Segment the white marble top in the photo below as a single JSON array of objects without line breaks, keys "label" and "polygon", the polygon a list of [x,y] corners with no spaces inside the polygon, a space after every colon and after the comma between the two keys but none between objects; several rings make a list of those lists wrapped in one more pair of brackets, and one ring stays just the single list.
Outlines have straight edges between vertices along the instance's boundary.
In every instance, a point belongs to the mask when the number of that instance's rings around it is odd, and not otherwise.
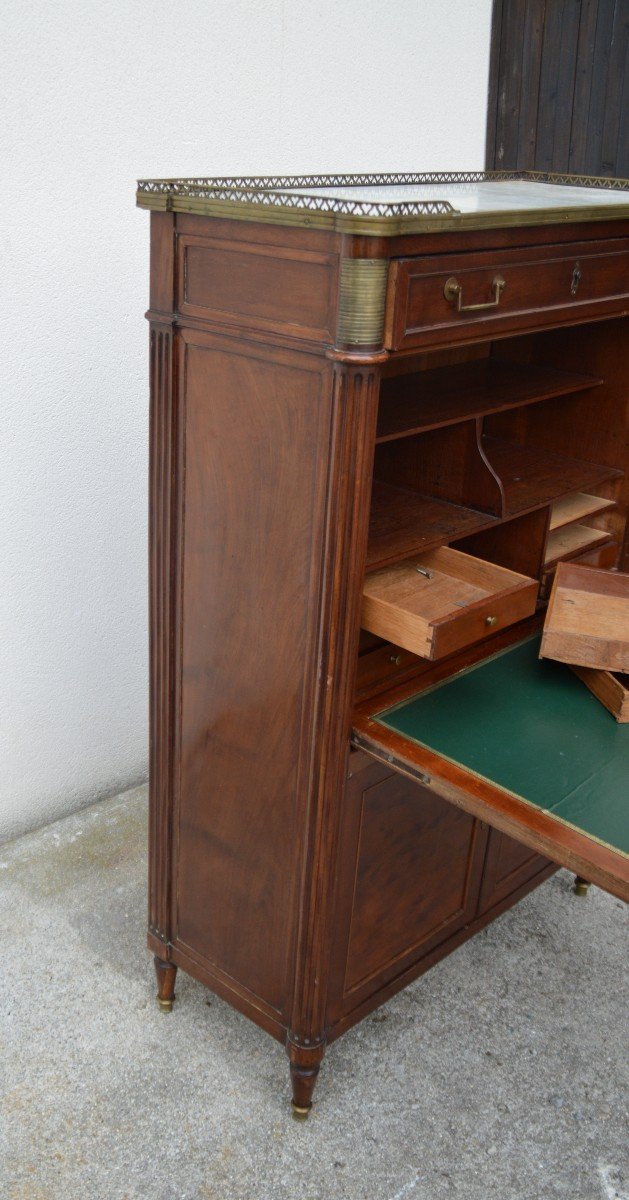
[{"label": "white marble top", "polygon": [[380,185],[376,186],[351,186],[282,188],[282,192],[306,196],[323,196],[332,199],[394,205],[404,203],[435,201],[448,201],[458,212],[485,214],[520,211],[537,211],[558,208],[584,208],[626,205],[629,210],[629,193],[614,189],[581,187],[521,180],[511,181],[504,180],[469,183]]}]

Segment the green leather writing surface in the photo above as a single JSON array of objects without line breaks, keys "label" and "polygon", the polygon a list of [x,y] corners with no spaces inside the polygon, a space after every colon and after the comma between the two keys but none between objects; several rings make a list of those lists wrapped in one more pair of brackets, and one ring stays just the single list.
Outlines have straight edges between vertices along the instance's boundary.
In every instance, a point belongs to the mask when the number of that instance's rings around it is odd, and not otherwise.
[{"label": "green leather writing surface", "polygon": [[533,638],[500,653],[432,688],[377,715],[376,721],[414,741],[433,750],[616,849],[629,854],[629,725],[620,725],[566,665],[538,659],[539,639]]}]

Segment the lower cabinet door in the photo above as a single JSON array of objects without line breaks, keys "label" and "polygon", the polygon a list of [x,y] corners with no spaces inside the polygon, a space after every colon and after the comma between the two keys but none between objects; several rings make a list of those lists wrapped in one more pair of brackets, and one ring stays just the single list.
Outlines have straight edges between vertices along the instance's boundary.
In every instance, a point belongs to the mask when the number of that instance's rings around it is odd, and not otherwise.
[{"label": "lower cabinet door", "polygon": [[542,873],[548,873],[557,868],[548,859],[497,830],[490,830],[479,900],[479,913],[486,913],[503,900]]},{"label": "lower cabinet door", "polygon": [[365,765],[352,772],[345,796],[341,851],[341,873],[337,911],[337,949],[333,992],[346,1012],[417,962],[473,919],[477,911],[488,830],[481,822],[409,779],[358,755]]}]

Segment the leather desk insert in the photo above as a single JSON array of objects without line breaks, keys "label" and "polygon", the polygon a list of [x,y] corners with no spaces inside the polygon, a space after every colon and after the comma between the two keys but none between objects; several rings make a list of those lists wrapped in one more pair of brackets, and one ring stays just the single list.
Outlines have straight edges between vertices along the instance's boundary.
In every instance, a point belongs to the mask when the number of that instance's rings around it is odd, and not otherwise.
[{"label": "leather desk insert", "polygon": [[378,742],[377,725],[397,734],[394,752],[388,742],[388,761],[401,757],[428,772],[433,786],[439,791],[438,779],[455,780],[458,804],[467,807],[462,789],[467,785],[472,796],[481,781],[495,785],[486,814],[501,794],[518,802],[502,808],[520,823],[523,842],[537,846],[526,826],[532,815],[544,814],[546,839],[556,839],[554,847],[546,840],[544,849],[561,865],[568,865],[569,847],[577,847],[583,858],[606,862],[608,890],[629,899],[629,729],[618,724],[579,681],[567,665],[539,659],[539,638],[531,638],[499,653],[395,705],[372,713],[370,741]]},{"label": "leather desk insert", "polygon": [[528,616],[535,611],[539,582],[518,573],[476,558],[449,547],[443,547],[367,576],[364,585],[361,623],[364,629],[418,655],[430,659],[439,658]]}]

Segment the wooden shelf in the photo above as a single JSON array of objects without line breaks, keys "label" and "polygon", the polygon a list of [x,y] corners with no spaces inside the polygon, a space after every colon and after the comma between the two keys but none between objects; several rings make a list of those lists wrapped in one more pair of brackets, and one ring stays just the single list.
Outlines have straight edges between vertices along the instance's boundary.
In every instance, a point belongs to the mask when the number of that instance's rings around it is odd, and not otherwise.
[{"label": "wooden shelf", "polygon": [[608,466],[568,458],[530,447],[520,445],[485,436],[482,440],[483,449],[492,467],[500,479],[504,489],[506,517],[546,505],[566,494],[597,486],[608,480],[622,477],[622,472]]},{"label": "wooden shelf", "polygon": [[423,495],[409,489],[397,487],[374,480],[372,495],[367,565],[368,570],[397,561],[414,553],[436,547],[455,539],[495,525],[499,519],[489,514]]},{"label": "wooden shelf", "polygon": [[611,536],[608,530],[601,530],[578,524],[572,524],[556,529],[549,534],[546,546],[544,569],[547,570],[559,561],[574,558],[609,541]]},{"label": "wooden shelf", "polygon": [[608,498],[595,496],[580,492],[576,492],[567,495],[555,501],[552,506],[549,527],[551,532],[571,523],[615,507],[615,501]]},{"label": "wooden shelf", "polygon": [[513,363],[489,358],[382,380],[376,442],[383,442],[455,423],[476,416],[488,415],[558,396],[596,387],[603,382],[601,378],[558,369],[550,366]]}]

